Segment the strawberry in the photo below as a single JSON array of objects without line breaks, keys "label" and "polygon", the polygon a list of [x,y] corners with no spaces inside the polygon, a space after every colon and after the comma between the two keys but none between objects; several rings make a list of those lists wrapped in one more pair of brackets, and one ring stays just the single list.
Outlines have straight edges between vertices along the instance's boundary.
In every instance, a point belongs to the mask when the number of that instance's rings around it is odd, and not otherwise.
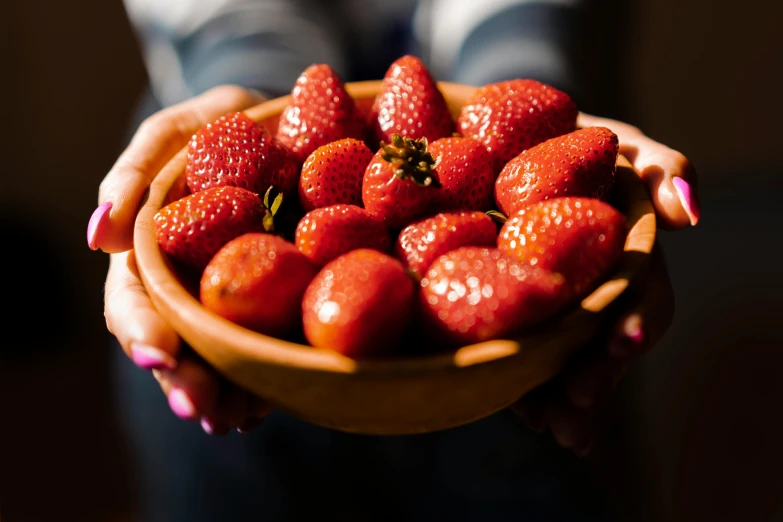
[{"label": "strawberry", "polygon": [[500,173],[495,183],[495,199],[499,209],[508,216],[528,205],[552,197],[564,196],[605,198],[613,186],[619,148],[617,136],[611,130],[601,127],[588,127],[546,141],[523,152],[509,162]]},{"label": "strawberry", "polygon": [[232,240],[221,248],[204,270],[200,285],[200,300],[207,309],[232,322],[267,335],[282,337],[294,332],[301,324],[301,300],[305,290],[317,272],[317,268],[290,243],[277,236],[263,233],[247,233]]},{"label": "strawberry", "polygon": [[222,117],[203,127],[193,136],[188,146],[186,165],[186,178],[191,194],[213,187],[222,186],[234,186],[243,188],[262,195],[273,185],[288,196],[295,195],[299,172],[296,164],[289,151],[274,140],[269,132],[242,112],[235,112]]},{"label": "strawberry", "polygon": [[486,214],[478,211],[457,211],[459,212],[441,213],[407,226],[399,235],[396,244],[396,256],[401,259],[411,273],[419,280],[423,277],[429,267],[438,257],[463,246],[495,246],[498,232],[494,220]]},{"label": "strawberry", "polygon": [[302,206],[306,211],[337,204],[362,205],[362,179],[367,166],[373,157],[373,153],[364,142],[351,138],[346,138],[319,147],[307,158],[302,169],[299,184],[299,195]]},{"label": "strawberry", "polygon": [[567,293],[563,277],[555,273],[519,262],[495,248],[471,247],[461,247],[440,257],[432,264],[421,282],[421,298],[424,320],[430,335],[442,338],[447,346],[459,346],[518,334],[524,329],[553,316],[560,311],[567,301]]},{"label": "strawberry", "polygon": [[436,161],[427,150],[427,139],[415,140],[395,134],[390,145],[384,145],[374,156],[364,174],[362,188],[362,199],[365,208],[382,219],[388,229],[397,231],[413,221],[432,211],[437,206],[440,184],[431,170]]},{"label": "strawberry", "polygon": [[495,177],[489,154],[481,144],[472,138],[456,137],[448,137],[439,139],[429,144],[428,151],[436,161],[432,168],[442,188],[438,195],[438,208],[443,211],[454,210],[488,210],[493,206]]},{"label": "strawberry", "polygon": [[530,79],[517,79],[484,85],[468,98],[461,110],[457,120],[458,131],[463,135],[475,138],[485,146],[493,157],[495,162],[495,173],[499,172],[507,162],[523,151],[548,139],[573,131],[576,127],[577,107],[569,95],[550,86]]},{"label": "strawberry", "polygon": [[285,108],[280,118],[276,135],[277,139],[291,150],[300,166],[309,155],[319,147],[344,138],[366,139],[367,127],[364,115],[358,108],[354,100],[346,91],[342,78],[327,64],[314,64],[307,68],[298,78],[292,91],[290,104]]},{"label": "strawberry", "polygon": [[162,208],[154,217],[157,240],[161,249],[174,259],[196,270],[202,270],[221,247],[234,238],[248,232],[272,230],[271,218],[279,205],[278,199],[270,210],[265,207],[259,196],[252,192],[239,187],[225,186],[209,188],[174,201]]},{"label": "strawberry", "polygon": [[382,221],[377,217],[362,208],[352,205],[339,204],[314,210],[306,214],[298,224],[295,234],[295,243],[298,250],[316,264],[323,265],[341,255],[360,248],[369,248],[384,252],[390,251],[391,239]]},{"label": "strawberry", "polygon": [[530,205],[514,215],[502,226],[498,239],[498,248],[505,253],[523,262],[562,274],[576,297],[580,297],[593,288],[596,284],[617,261],[622,253],[626,236],[625,217],[610,205],[599,200],[590,198],[554,198]]},{"label": "strawberry", "polygon": [[430,72],[420,59],[414,56],[406,55],[394,61],[385,74],[380,92],[376,96],[370,114],[370,124],[376,141],[390,142],[394,134],[416,139],[424,137],[431,141],[454,134],[455,126],[449,108],[444,98]]},{"label": "strawberry", "polygon": [[314,346],[334,350],[346,356],[358,359],[384,355],[392,351],[408,329],[412,316],[412,306],[415,299],[415,287],[400,261],[378,251],[369,249],[358,249],[338,257],[326,265],[310,284],[305,293],[302,303],[304,331],[308,342]]}]

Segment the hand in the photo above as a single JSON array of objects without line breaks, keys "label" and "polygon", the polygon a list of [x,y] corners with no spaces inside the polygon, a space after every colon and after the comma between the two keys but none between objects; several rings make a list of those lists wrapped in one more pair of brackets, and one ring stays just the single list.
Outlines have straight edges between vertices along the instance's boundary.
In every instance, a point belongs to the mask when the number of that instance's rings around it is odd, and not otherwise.
[{"label": "hand", "polygon": [[108,329],[118,340],[126,354],[141,368],[153,371],[174,413],[185,420],[200,420],[205,431],[216,434],[225,433],[235,426],[245,431],[258,423],[269,411],[268,405],[231,385],[182,344],[179,336],[156,312],[140,280],[132,250],[134,223],[140,203],[153,178],[161,169],[189,140],[200,127],[229,112],[244,110],[265,100],[259,94],[234,86],[220,86],[182,103],[163,110],[150,117],[141,125],[130,143],[100,185],[99,204],[88,225],[88,245],[94,250],[100,249],[111,254],[105,289],[105,316]]},{"label": "hand", "polygon": [[[611,390],[618,384],[629,363],[649,350],[665,333],[671,323],[674,310],[674,298],[661,248],[657,244],[653,251],[649,275],[643,285],[627,298],[624,310],[608,330],[577,356],[556,379],[526,395],[511,407],[534,431],[542,432],[548,427],[559,444],[581,456],[589,454],[595,440],[596,430]],[[663,229],[674,230],[696,225],[701,214],[696,191],[696,175],[689,161],[680,153],[645,136],[640,130],[621,122],[580,114],[579,127],[604,126],[617,133],[620,143],[620,151],[632,164],[649,189],[659,223]]]}]

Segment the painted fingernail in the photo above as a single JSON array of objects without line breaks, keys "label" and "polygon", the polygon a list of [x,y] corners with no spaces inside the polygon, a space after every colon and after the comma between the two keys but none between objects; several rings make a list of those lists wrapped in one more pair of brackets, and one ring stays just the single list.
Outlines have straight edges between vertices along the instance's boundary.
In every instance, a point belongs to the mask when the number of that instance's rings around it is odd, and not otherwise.
[{"label": "painted fingernail", "polygon": [[575,446],[571,449],[578,457],[583,458],[589,455],[592,451],[594,444],[596,438],[592,437],[585,442]]},{"label": "painted fingernail", "polygon": [[700,206],[695,194],[691,189],[691,185],[684,179],[679,177],[674,177],[672,181],[674,185],[681,203],[687,214],[688,214],[691,226],[695,226],[698,222],[700,218]]},{"label": "painted fingernail", "polygon": [[246,434],[252,432],[256,428],[263,422],[264,418],[248,418],[243,425],[238,427],[237,431],[242,434]]},{"label": "painted fingernail", "polygon": [[98,249],[97,241],[100,229],[103,223],[105,223],[106,219],[112,207],[112,202],[105,202],[97,207],[90,218],[87,229],[87,242],[90,249],[94,250]]},{"label": "painted fingernail", "polygon": [[220,436],[224,435],[228,433],[229,429],[220,422],[205,416],[201,418],[200,423],[202,428],[205,433],[211,436]]},{"label": "painted fingernail", "polygon": [[131,346],[132,359],[136,365],[144,369],[151,370],[172,370],[176,368],[177,364],[176,360],[170,355],[163,351],[155,347],[140,343],[133,343]]},{"label": "painted fingernail", "polygon": [[198,417],[196,409],[193,403],[184,391],[178,388],[173,388],[170,392],[168,398],[169,405],[173,412],[179,417],[185,420],[194,420]]},{"label": "painted fingernail", "polygon": [[623,320],[615,336],[609,349],[611,355],[616,358],[623,359],[636,352],[640,351],[643,346],[645,339],[643,324],[643,320],[640,314],[632,314]]}]

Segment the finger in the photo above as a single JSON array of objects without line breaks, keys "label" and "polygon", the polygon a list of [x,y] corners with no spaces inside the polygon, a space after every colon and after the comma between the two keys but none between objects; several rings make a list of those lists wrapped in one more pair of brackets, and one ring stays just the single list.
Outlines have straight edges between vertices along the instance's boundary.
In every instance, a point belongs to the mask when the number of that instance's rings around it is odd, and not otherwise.
[{"label": "finger", "polygon": [[580,113],[578,123],[580,127],[595,126],[607,127],[619,136],[620,152],[630,161],[649,189],[661,226],[668,229],[680,229],[690,225],[695,226],[700,218],[700,206],[697,190],[697,175],[691,163],[683,154],[644,135],[638,128],[622,122]]},{"label": "finger", "polygon": [[523,396],[516,402],[510,406],[510,410],[516,414],[529,428],[537,433],[541,433],[547,428],[546,411],[547,403],[552,392],[560,386],[559,380],[557,380],[545,384],[529,392]]},{"label": "finger", "polygon": [[177,360],[180,350],[180,339],[176,332],[163,320],[153,306],[139,277],[133,251],[111,255],[105,288],[104,314],[108,330],[116,337],[126,354],[139,366],[146,369],[159,369],[174,370],[177,365]]},{"label": "finger", "polygon": [[589,359],[569,369],[563,376],[565,396],[574,407],[584,410],[594,409],[607,400],[613,388],[614,375],[621,369],[622,363],[602,352],[592,353]]},{"label": "finger", "polygon": [[199,360],[189,357],[185,357],[180,360],[176,369],[171,371],[165,370],[155,370],[154,374],[168,398],[169,405],[173,413],[182,419],[194,421],[206,417],[214,417],[217,412],[220,388],[219,379],[216,373]]},{"label": "finger", "polygon": [[644,354],[662,338],[670,326],[673,319],[675,306],[674,295],[664,256],[660,246],[656,245],[653,252],[649,271],[642,285],[635,294],[634,304],[621,314],[613,328],[614,333],[609,337],[608,352],[615,359],[627,362]]},{"label": "finger", "polygon": [[94,250],[99,248],[110,253],[121,252],[131,248],[133,225],[140,202],[149,185],[150,181],[177,152],[184,147],[195,132],[204,125],[229,112],[243,110],[263,101],[263,97],[259,94],[240,87],[227,85],[214,88],[199,96],[160,111],[147,119],[140,126],[130,143],[101,183],[99,193],[99,205],[90,220],[88,227],[88,245]]},{"label": "finger", "polygon": [[553,396],[547,406],[547,422],[555,439],[562,447],[571,449],[582,456],[590,452],[595,435],[595,427],[597,415],[596,410],[585,410],[577,408],[561,396]]},{"label": "finger", "polygon": [[210,435],[226,435],[231,429],[242,425],[245,421],[248,398],[247,393],[225,380],[221,378],[220,387],[220,393],[218,405],[214,414],[210,416],[203,416],[201,419],[201,425],[204,431]]},{"label": "finger", "polygon": [[273,407],[266,401],[254,395],[248,395],[248,399],[247,416],[243,423],[238,428],[238,432],[245,434],[250,432],[260,425],[265,418],[273,411]]}]

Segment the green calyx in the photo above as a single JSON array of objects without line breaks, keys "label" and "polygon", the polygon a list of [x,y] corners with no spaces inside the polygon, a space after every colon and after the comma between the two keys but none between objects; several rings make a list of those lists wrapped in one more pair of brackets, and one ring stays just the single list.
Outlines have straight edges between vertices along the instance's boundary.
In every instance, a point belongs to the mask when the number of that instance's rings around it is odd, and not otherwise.
[{"label": "green calyx", "polygon": [[263,226],[265,231],[269,233],[274,233],[275,229],[274,224],[274,218],[278,213],[283,201],[283,194],[275,186],[270,186],[265,193],[263,200],[263,205],[266,211],[263,220]]},{"label": "green calyx", "polygon": [[432,168],[436,161],[427,150],[428,142],[426,138],[415,140],[395,133],[392,138],[392,144],[381,143],[381,157],[395,167],[395,175],[402,180],[411,180],[417,185],[423,187],[433,187],[437,188],[441,186],[438,180],[432,176]]}]

